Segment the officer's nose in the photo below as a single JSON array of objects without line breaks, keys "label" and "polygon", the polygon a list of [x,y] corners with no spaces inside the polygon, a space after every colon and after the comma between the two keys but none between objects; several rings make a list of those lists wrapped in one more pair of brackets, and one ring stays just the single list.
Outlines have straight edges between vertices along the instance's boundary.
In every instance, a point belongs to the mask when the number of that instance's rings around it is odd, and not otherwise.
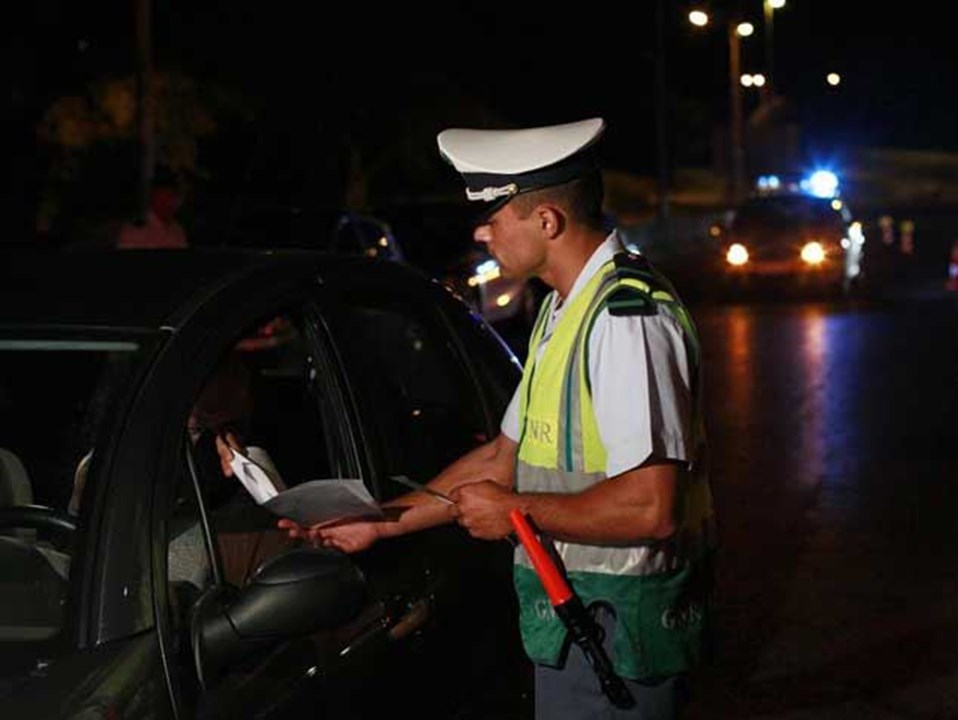
[{"label": "officer's nose", "polygon": [[488,244],[491,240],[491,232],[488,223],[481,223],[474,228],[473,233],[473,237],[476,242]]}]

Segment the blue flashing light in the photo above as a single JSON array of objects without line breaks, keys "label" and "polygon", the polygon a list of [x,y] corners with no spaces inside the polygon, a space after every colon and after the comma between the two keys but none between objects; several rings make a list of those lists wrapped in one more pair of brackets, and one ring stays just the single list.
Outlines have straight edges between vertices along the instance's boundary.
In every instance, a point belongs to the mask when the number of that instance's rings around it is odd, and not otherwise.
[{"label": "blue flashing light", "polygon": [[807,179],[802,182],[802,187],[808,192],[816,197],[825,198],[832,198],[837,196],[838,192],[838,178],[834,172],[827,170],[817,170],[810,175]]}]

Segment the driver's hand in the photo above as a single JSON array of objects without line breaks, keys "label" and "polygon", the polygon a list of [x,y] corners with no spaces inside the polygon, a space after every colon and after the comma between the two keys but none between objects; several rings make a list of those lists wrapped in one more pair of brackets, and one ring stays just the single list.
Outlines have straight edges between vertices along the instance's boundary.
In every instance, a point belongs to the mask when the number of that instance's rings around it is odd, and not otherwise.
[{"label": "driver's hand", "polygon": [[302,539],[312,542],[315,546],[333,547],[347,553],[359,552],[373,545],[379,538],[380,521],[376,520],[351,519],[305,527],[288,518],[283,518],[278,521],[278,527],[286,531],[289,537]]},{"label": "driver's hand", "polygon": [[228,431],[221,434],[217,434],[215,441],[217,451],[224,476],[229,477],[233,476],[233,471],[231,465],[234,449],[242,454],[246,453],[245,448],[239,441],[233,432]]}]

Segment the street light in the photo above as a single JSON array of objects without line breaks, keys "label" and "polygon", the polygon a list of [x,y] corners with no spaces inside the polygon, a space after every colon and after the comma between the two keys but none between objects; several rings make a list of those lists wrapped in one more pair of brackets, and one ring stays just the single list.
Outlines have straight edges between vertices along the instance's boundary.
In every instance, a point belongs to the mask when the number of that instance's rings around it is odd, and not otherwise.
[{"label": "street light", "polygon": [[754,32],[754,26],[747,22],[729,22],[728,26],[730,75],[729,79],[731,114],[731,155],[732,175],[731,200],[736,204],[742,201],[745,195],[745,164],[743,99],[741,81],[741,38],[751,36]]},{"label": "street light", "polygon": [[763,0],[765,37],[766,71],[767,86],[766,89],[769,98],[774,94],[774,76],[773,25],[774,11],[783,8],[786,4],[786,0]]},{"label": "street light", "polygon": [[[745,198],[745,164],[743,103],[741,79],[741,38],[751,36],[755,29],[753,23],[730,20],[727,25],[729,53],[730,142],[730,175],[729,198],[733,204],[737,204]],[[711,21],[707,12],[695,8],[688,15],[689,22],[698,27],[705,27]]]}]

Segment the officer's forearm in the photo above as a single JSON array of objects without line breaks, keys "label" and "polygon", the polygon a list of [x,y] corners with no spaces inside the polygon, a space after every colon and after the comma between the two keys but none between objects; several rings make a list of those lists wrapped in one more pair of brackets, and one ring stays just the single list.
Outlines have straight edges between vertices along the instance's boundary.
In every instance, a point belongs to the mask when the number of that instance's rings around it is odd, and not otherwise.
[{"label": "officer's forearm", "polygon": [[519,495],[519,505],[534,521],[541,530],[557,540],[602,545],[628,545],[668,538],[676,531],[675,504],[677,481],[681,468],[678,464],[668,463],[644,466],[605,480],[579,493],[532,493]]},{"label": "officer's forearm", "polygon": [[[502,434],[494,439],[475,448],[454,461],[426,484],[429,488],[447,496],[458,486],[482,480],[492,480],[510,489],[514,485],[515,443]],[[452,506],[425,492],[415,491],[398,497],[381,505],[388,519],[382,524],[381,535],[392,536],[452,521],[455,517]]]},{"label": "officer's forearm", "polygon": [[485,480],[492,480],[511,489],[514,484],[514,475],[516,444],[506,436],[500,434],[496,438],[473,449],[449,465],[428,484],[431,488],[447,494],[460,485]]}]

